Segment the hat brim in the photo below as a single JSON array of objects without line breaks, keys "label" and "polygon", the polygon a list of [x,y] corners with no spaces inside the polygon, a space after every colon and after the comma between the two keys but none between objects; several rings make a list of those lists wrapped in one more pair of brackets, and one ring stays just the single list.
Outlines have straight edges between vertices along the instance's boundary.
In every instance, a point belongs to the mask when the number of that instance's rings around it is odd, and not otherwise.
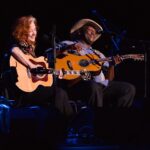
[{"label": "hat brim", "polygon": [[[96,22],[90,19],[82,19],[80,20],[76,23],[74,25],[71,29],[70,32],[72,34],[81,28],[85,25],[87,24],[91,24],[97,31],[103,31],[102,25],[101,27],[97,22]],[[101,33],[97,34],[96,40],[97,39],[99,38],[101,34],[99,34]]]}]

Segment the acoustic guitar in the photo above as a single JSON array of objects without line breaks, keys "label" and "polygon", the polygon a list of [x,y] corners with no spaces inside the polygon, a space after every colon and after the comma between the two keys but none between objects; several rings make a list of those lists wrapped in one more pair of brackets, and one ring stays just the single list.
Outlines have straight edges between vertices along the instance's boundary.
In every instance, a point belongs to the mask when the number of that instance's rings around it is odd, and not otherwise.
[{"label": "acoustic guitar", "polygon": [[[36,68],[31,70],[26,67],[18,61],[12,56],[10,58],[10,63],[9,61],[10,67],[15,67],[16,69],[17,75],[17,79],[16,86],[23,91],[27,92],[31,92],[35,90],[40,85],[48,87],[52,86],[53,82],[53,74],[57,75],[57,77],[60,73],[60,70],[55,70],[48,67],[48,63],[47,62],[43,56],[36,58],[35,58],[30,55],[26,55],[27,60],[28,59],[34,64],[41,66],[41,67]],[[85,80],[90,80],[90,73],[85,70],[65,70],[62,68],[61,67],[64,77],[68,75],[73,76],[73,78],[76,78],[80,76]]]},{"label": "acoustic guitar", "polygon": [[[59,69],[63,68],[68,70],[72,70],[76,69],[79,70],[83,70],[85,69],[90,72],[97,72],[101,71],[102,66],[105,61],[109,62],[113,61],[112,57],[101,58],[95,54],[79,55],[74,54],[70,53],[65,53],[67,54],[63,54],[63,55],[56,58],[56,69]],[[144,55],[142,54],[128,54],[124,55],[121,55],[122,60],[130,59],[137,60],[144,60]],[[68,75],[69,76],[65,76],[65,79],[71,80],[76,78],[76,76],[72,76]]]}]

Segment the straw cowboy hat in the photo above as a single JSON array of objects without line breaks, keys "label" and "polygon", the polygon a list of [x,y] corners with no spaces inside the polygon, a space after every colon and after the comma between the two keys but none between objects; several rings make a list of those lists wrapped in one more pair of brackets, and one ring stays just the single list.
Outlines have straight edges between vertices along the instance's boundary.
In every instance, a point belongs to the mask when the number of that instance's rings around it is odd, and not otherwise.
[{"label": "straw cowboy hat", "polygon": [[71,35],[72,34],[76,31],[83,27],[84,25],[88,24],[93,26],[99,33],[98,35],[97,33],[96,41],[100,36],[100,34],[101,36],[100,31],[104,31],[103,30],[102,26],[101,26],[96,22],[90,19],[82,19],[80,20],[76,23],[74,24],[70,31]]}]

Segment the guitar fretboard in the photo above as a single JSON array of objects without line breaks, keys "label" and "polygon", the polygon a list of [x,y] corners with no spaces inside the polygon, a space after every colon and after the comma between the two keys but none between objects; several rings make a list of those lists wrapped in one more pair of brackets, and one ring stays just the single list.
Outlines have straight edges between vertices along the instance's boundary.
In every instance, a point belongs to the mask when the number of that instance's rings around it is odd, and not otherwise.
[{"label": "guitar fretboard", "polygon": [[[62,70],[62,73],[65,75],[80,75],[85,71],[73,70]],[[61,73],[60,70],[55,70],[54,69],[53,74],[59,75]]]},{"label": "guitar fretboard", "polygon": [[[144,59],[144,54],[127,54],[125,55],[120,55],[120,56],[122,60],[129,59],[138,60],[143,61]],[[107,58],[94,59],[89,61],[89,63],[103,62],[109,61],[107,62],[113,61],[113,57],[105,57]]]},{"label": "guitar fretboard", "polygon": [[[48,69],[41,67],[36,67],[38,68],[31,69],[31,73],[36,74],[52,74],[59,75],[61,72],[60,70]],[[79,70],[64,70],[62,69],[62,73],[65,75],[81,75],[85,72],[87,71]]]}]

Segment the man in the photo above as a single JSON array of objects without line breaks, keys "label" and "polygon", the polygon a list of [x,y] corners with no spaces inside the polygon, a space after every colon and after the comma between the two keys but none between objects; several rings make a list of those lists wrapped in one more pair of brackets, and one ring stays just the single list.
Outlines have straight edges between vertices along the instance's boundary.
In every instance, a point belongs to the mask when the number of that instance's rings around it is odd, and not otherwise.
[{"label": "man", "polygon": [[[69,95],[73,95],[73,98],[75,98],[87,100],[88,104],[93,104],[94,100],[90,102],[90,99],[95,98],[93,97],[97,98],[97,103],[95,106],[100,108],[103,107],[127,107],[127,108],[132,106],[133,101],[135,94],[135,88],[132,84],[124,82],[113,81],[114,77],[114,67],[122,61],[120,56],[115,56],[110,60],[101,62],[96,60],[104,59],[102,60],[107,60],[104,54],[102,53],[98,50],[93,49],[92,46],[93,45],[95,41],[99,39],[103,30],[103,28],[96,22],[90,19],[81,19],[71,28],[70,32],[72,40],[73,41],[63,41],[58,44],[61,45],[65,45],[65,48],[68,48],[67,53],[72,56],[72,53],[74,54],[74,57],[83,57],[84,55],[84,59],[92,62],[90,65],[86,64],[79,63],[80,67],[83,69],[85,64],[86,65],[85,69],[92,72],[92,81],[70,80],[66,82],[72,83],[70,84],[73,86],[69,86],[67,90],[69,94]],[[87,87],[88,86],[92,84],[95,86],[91,86],[96,91],[92,93],[90,98],[85,96],[85,92],[82,91],[86,91],[85,87],[79,92],[79,87],[83,85],[85,83]],[[70,69],[76,69],[80,68],[74,65],[74,64],[77,59],[73,61],[73,57],[70,58],[72,59],[67,58],[66,64],[68,63],[67,61],[69,60],[69,65]],[[91,65],[93,65],[93,70],[89,68],[87,68]],[[78,95],[78,98],[76,93],[81,93]],[[88,93],[88,89],[86,93],[87,95]],[[80,95],[84,95],[82,98]],[[56,67],[58,66],[57,64]],[[92,89],[91,92],[93,91]]]},{"label": "man", "polygon": [[[103,28],[96,22],[90,19],[81,19],[71,28],[70,33],[72,40],[66,40],[61,42],[56,46],[58,54],[56,61],[56,69],[82,70],[86,70],[91,72],[91,80],[82,80],[81,76],[72,78],[64,74],[63,80],[59,80],[61,81],[60,85],[66,90],[70,99],[76,101],[80,100],[81,104],[86,104],[87,108],[91,108],[89,109],[81,110],[78,117],[72,121],[70,129],[71,131],[77,130],[77,131],[81,137],[91,137],[91,134],[96,134],[101,136],[108,137],[106,135],[110,130],[110,124],[116,128],[117,124],[113,124],[121,120],[116,118],[117,114],[121,114],[120,111],[121,109],[124,115],[124,110],[131,107],[134,99],[135,93],[135,88],[132,84],[124,82],[117,81],[113,81],[114,77],[114,66],[122,62],[122,58],[118,55],[112,57],[106,58],[105,55],[98,50],[93,49],[92,45],[93,45],[95,41],[99,39],[103,30]],[[95,119],[95,128],[92,127]],[[116,114],[112,113],[112,110],[115,110]],[[113,118],[113,122],[108,122],[112,120]],[[97,131],[94,133],[93,131]]]}]

